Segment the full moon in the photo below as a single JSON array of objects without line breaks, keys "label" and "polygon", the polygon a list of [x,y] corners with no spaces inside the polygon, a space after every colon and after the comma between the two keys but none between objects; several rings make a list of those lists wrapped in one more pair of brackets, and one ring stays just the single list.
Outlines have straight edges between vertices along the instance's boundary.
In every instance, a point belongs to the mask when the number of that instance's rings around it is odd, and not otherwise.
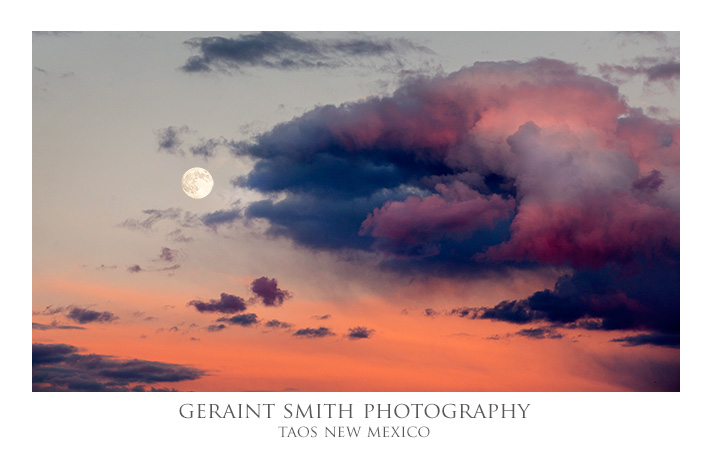
[{"label": "full moon", "polygon": [[200,199],[206,197],[212,190],[214,183],[212,176],[207,170],[199,167],[194,167],[185,172],[182,178],[182,187],[184,192],[191,198]]}]

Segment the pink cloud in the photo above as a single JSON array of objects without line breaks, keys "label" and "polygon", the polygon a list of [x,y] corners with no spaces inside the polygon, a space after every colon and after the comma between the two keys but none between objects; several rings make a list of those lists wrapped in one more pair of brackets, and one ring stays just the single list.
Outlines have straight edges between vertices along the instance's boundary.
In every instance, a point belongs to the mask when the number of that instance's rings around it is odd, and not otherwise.
[{"label": "pink cloud", "polygon": [[511,226],[512,236],[510,240],[487,250],[486,257],[491,260],[535,261],[542,263],[560,265],[570,262],[575,267],[599,267],[608,262],[630,262],[636,254],[654,256],[663,252],[666,248],[679,250],[679,216],[674,212],[664,208],[639,202],[631,195],[620,194],[587,199],[580,204],[550,203],[540,204],[536,203],[521,205]]},{"label": "pink cloud", "polygon": [[389,201],[383,207],[375,209],[362,224],[360,234],[368,234],[378,238],[388,239],[390,243],[398,247],[403,247],[427,241],[435,237],[449,236],[455,238],[466,238],[474,231],[483,227],[492,227],[497,220],[505,219],[512,213],[514,206],[514,199],[505,199],[498,195],[483,195],[469,188],[461,182],[456,182],[449,186],[442,184],[436,185],[437,194],[424,197],[410,196],[403,201]]},{"label": "pink cloud", "polygon": [[[680,135],[678,122],[656,120],[629,106],[614,85],[602,79],[583,74],[577,66],[560,61],[539,59],[528,62],[480,62],[449,75],[408,81],[391,96],[340,105],[321,107],[274,129],[246,151],[262,160],[244,184],[254,188],[298,194],[274,205],[272,210],[260,209],[261,217],[279,217],[280,230],[310,244],[300,226],[304,219],[289,221],[282,215],[291,201],[326,192],[348,193],[341,204],[311,219],[339,227],[333,216],[383,197],[383,202],[359,210],[359,235],[375,237],[375,249],[401,257],[421,257],[439,254],[440,239],[468,239],[480,230],[492,229],[498,220],[513,220],[508,233],[494,231],[463,249],[477,251],[487,244],[484,261],[523,260],[551,264],[599,265],[608,260],[628,260],[636,253],[654,254],[664,248],[677,249],[679,240],[679,167]],[[340,236],[355,232],[350,221],[344,221]],[[334,167],[353,176],[327,176]],[[498,187],[487,183],[492,177],[503,180]],[[460,252],[458,260],[467,264],[470,257]],[[403,191],[420,192],[402,200]],[[341,237],[350,246],[355,241]]]}]

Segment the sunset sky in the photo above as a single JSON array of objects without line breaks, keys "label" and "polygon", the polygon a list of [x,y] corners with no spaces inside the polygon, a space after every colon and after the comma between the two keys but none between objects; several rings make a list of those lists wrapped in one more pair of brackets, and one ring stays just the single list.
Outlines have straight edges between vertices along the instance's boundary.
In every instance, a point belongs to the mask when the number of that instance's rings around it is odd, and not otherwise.
[{"label": "sunset sky", "polygon": [[[680,33],[258,33],[71,33],[35,32],[32,37],[32,315],[33,391],[150,391],[678,391],[680,387]],[[193,166],[210,170],[216,185],[205,199],[191,199],[181,190],[181,175]]]}]

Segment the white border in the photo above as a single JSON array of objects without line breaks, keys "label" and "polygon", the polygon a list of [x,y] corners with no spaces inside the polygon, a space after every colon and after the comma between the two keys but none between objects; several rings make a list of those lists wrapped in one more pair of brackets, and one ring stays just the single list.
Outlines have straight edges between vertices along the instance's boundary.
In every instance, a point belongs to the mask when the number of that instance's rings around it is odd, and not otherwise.
[{"label": "white border", "polygon": [[[685,446],[685,441],[709,441],[702,433],[708,387],[704,379],[709,351],[705,330],[709,309],[705,256],[710,246],[705,212],[709,161],[707,135],[709,115],[701,109],[708,104],[708,53],[703,45],[709,40],[703,12],[677,3],[604,1],[574,4],[562,1],[479,4],[472,2],[439,1],[416,5],[403,2],[368,1],[349,4],[328,1],[256,3],[252,5],[206,1],[194,3],[121,1],[117,2],[68,1],[64,2],[34,1],[5,7],[3,34],[4,88],[11,93],[2,113],[10,139],[4,153],[10,157],[8,166],[21,169],[9,175],[6,186],[21,186],[24,194],[4,197],[3,226],[5,241],[2,271],[11,281],[10,293],[5,297],[5,325],[2,332],[7,349],[3,372],[6,401],[1,411],[6,430],[5,441],[25,441],[21,446],[90,447],[145,447],[159,444],[163,447],[239,446],[252,442],[332,447],[335,443],[325,439],[289,440],[277,437],[275,420],[181,420],[176,410],[182,402],[344,402],[507,402],[532,403],[527,420],[432,422],[432,436],[423,441],[383,440],[339,441],[339,445],[402,445],[427,447],[443,443],[472,447],[546,446],[551,447],[656,447]],[[378,394],[279,393],[75,394],[30,394],[30,330],[25,321],[31,307],[31,125],[31,29],[88,30],[219,30],[223,29],[346,30],[681,30],[682,54],[682,274],[682,384],[680,393],[400,393]]]}]

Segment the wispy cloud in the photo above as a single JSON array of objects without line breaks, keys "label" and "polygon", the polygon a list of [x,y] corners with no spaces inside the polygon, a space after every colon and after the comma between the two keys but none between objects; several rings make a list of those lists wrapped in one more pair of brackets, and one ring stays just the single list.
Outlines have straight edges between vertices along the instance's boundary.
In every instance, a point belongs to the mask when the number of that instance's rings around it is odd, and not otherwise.
[{"label": "wispy cloud", "polygon": [[657,82],[662,82],[679,81],[680,75],[680,61],[676,59],[644,58],[637,58],[635,63],[629,65],[613,64],[599,64],[598,69],[605,79],[620,83],[634,77],[641,76],[645,79],[646,83]]},{"label": "wispy cloud", "polygon": [[623,343],[623,346],[634,346],[649,345],[676,348],[680,348],[680,334],[649,333],[647,334],[641,334],[610,340],[613,342]]},{"label": "wispy cloud", "polygon": [[299,329],[292,335],[296,337],[309,338],[321,338],[336,335],[329,328],[323,327],[317,328],[305,328]]},{"label": "wispy cloud", "polygon": [[171,126],[155,131],[158,142],[158,151],[176,155],[185,155],[185,153],[181,147],[182,141],[181,134],[189,132],[191,130],[186,126],[177,127],[173,126]]},{"label": "wispy cloud", "polygon": [[137,264],[127,266],[127,271],[133,274],[145,272],[168,272],[177,270],[182,266],[179,264],[175,264],[170,266],[162,267],[143,267]]},{"label": "wispy cloud", "polygon": [[348,339],[355,340],[366,339],[370,338],[375,331],[374,329],[370,329],[366,327],[362,326],[358,326],[353,328],[349,328],[349,332],[346,335]]},{"label": "wispy cloud", "polygon": [[125,220],[118,226],[133,230],[150,231],[154,230],[154,225],[159,222],[167,220],[175,223],[182,227],[192,227],[201,223],[197,215],[179,208],[170,208],[166,209],[149,209],[141,211],[146,217],[142,219],[135,219],[131,218]]},{"label": "wispy cloud", "polygon": [[288,329],[293,327],[293,324],[277,320],[278,319],[273,319],[271,320],[270,320],[265,323],[265,327],[271,328],[275,328]]},{"label": "wispy cloud", "polygon": [[32,322],[32,330],[38,330],[42,331],[55,329],[68,330],[85,330],[85,327],[68,325],[64,325],[60,324],[55,320],[50,323],[49,325],[40,323]]},{"label": "wispy cloud", "polygon": [[255,34],[247,34],[232,38],[218,37],[195,38],[185,42],[197,55],[191,56],[181,68],[184,72],[211,72],[215,71],[228,72],[241,72],[250,67],[258,67],[282,70],[333,68],[355,65],[369,58],[397,58],[409,52],[432,53],[429,49],[403,38],[393,39],[374,38],[365,36],[354,36],[346,38],[328,39],[311,39],[284,32],[263,32]]}]

